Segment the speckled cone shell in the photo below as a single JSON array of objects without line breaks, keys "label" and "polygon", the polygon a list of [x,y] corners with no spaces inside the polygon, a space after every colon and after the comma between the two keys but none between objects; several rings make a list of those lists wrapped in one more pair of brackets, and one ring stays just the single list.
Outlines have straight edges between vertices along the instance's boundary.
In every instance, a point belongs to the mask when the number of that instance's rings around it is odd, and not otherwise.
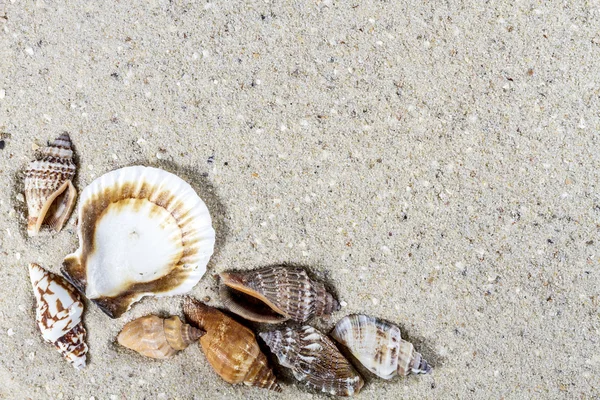
[{"label": "speckled cone shell", "polygon": [[247,385],[268,389],[280,392],[281,390],[272,371],[268,366],[267,359],[260,349],[253,332],[215,308],[206,305],[189,297],[184,300],[183,309],[187,319],[207,332],[200,338],[200,344],[208,361],[218,375],[228,382],[234,384],[243,383]]},{"label": "speckled cone shell", "polygon": [[[220,274],[223,285],[220,292],[225,306],[231,311],[249,320],[268,323],[276,323],[288,320],[304,322],[316,316],[328,317],[332,312],[339,310],[339,303],[326,289],[322,283],[310,279],[305,270],[297,267],[276,266],[262,268],[257,270],[237,272],[224,272]],[[259,309],[243,298],[236,298],[235,292],[250,296],[266,305],[271,310],[265,311],[266,306]]]},{"label": "speckled cone shell", "polygon": [[83,304],[80,300],[79,294],[64,279],[45,270],[36,264],[29,264],[29,272],[36,300],[36,321],[45,341],[54,344],[61,354],[77,369],[85,368],[88,348],[85,342],[86,332],[82,322]]},{"label": "speckled cone shell", "polygon": [[70,137],[67,133],[63,133],[40,152],[40,157],[29,164],[25,171],[25,194],[28,211],[27,231],[29,236],[34,236],[38,234],[42,224],[48,225],[56,232],[60,231],[70,215],[75,204],[77,193],[71,181],[75,174],[76,168],[72,158],[73,154]]},{"label": "speckled cone shell", "polygon": [[207,207],[190,185],[175,175],[160,169],[140,166],[132,166],[113,171],[98,178],[83,190],[78,209],[78,225],[79,247],[76,252],[65,258],[62,271],[69,281],[111,317],[116,318],[128,310],[133,303],[147,295],[162,296],[181,294],[191,290],[206,271],[206,266],[214,250],[215,235]]},{"label": "speckled cone shell", "polygon": [[177,352],[186,348],[192,343],[198,340],[203,333],[202,331],[184,323],[176,316],[165,319],[152,315],[136,319],[126,324],[123,329],[119,334],[117,338],[118,343],[125,347],[129,348],[145,356],[153,358],[162,359],[168,358],[176,354]]},{"label": "speckled cone shell", "polygon": [[265,342],[270,349],[277,357],[281,365],[291,369],[295,378],[306,383],[310,387],[329,394],[339,396],[351,396],[358,393],[364,384],[362,377],[357,373],[350,363],[340,352],[332,341],[311,326],[305,326],[297,329],[287,328],[283,330],[260,333],[259,335]]},{"label": "speckled cone shell", "polygon": [[352,315],[344,318],[338,322],[331,335],[334,339],[347,348],[358,361],[371,372],[384,379],[390,379],[398,374],[402,376],[413,374],[427,374],[432,372],[432,368],[428,364],[414,348],[412,344],[402,339],[400,329],[394,325],[374,317],[363,315]]}]

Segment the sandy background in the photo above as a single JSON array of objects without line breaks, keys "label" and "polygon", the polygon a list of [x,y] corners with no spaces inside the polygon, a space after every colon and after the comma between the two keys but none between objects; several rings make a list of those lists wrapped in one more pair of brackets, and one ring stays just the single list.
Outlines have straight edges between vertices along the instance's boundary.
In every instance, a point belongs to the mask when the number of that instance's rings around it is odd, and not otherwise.
[{"label": "sandy background", "polygon": [[136,164],[160,166],[189,180],[211,209],[218,243],[207,273],[192,293],[195,297],[211,296],[211,305],[219,305],[213,273],[232,268],[253,268],[274,263],[294,263],[307,266],[331,284],[347,304],[331,321],[316,324],[325,331],[347,313],[365,312],[397,322],[435,368],[435,375],[385,381],[370,379],[360,399],[407,398],[598,398],[600,369],[599,333],[600,121],[600,2],[419,2],[229,2],[225,1],[75,2],[0,0],[0,133],[5,146],[0,152],[0,288],[0,398],[122,399],[325,398],[298,385],[285,386],[283,395],[226,384],[217,377],[195,345],[167,362],[151,361],[112,343],[125,321],[153,312],[180,313],[180,298],[145,299],[119,320],[111,320],[89,302],[85,315],[90,355],[88,368],[78,374],[50,345],[43,343],[34,321],[33,298],[26,267],[33,260],[57,273],[63,257],[78,247],[73,217],[62,233],[26,238],[22,171],[35,154],[32,148],[68,130],[75,144],[79,169],[75,183],[80,191],[96,177],[115,168]]}]

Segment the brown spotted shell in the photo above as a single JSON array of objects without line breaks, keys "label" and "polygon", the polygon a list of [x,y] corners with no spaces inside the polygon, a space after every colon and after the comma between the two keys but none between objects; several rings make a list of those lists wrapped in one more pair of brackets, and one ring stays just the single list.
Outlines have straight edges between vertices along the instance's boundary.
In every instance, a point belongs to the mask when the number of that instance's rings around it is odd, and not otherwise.
[{"label": "brown spotted shell", "polygon": [[234,384],[243,383],[247,385],[268,389],[280,392],[281,390],[272,371],[269,367],[265,356],[260,349],[253,332],[215,308],[206,305],[190,297],[184,299],[183,308],[186,318],[207,333],[200,338],[200,344],[208,361],[218,375],[228,382]]},{"label": "brown spotted shell", "polygon": [[312,280],[304,269],[298,267],[278,266],[272,266],[250,271],[230,272],[224,272],[220,274],[223,285],[220,291],[224,305],[231,311],[249,320],[260,322],[276,323],[288,320],[304,322],[316,316],[328,317],[332,312],[339,310],[340,306],[336,299],[328,292],[322,283]]},{"label": "brown spotted shell", "polygon": [[129,348],[145,356],[160,359],[169,358],[199,339],[204,332],[182,322],[179,317],[175,316],[165,319],[152,315],[136,319],[127,323],[119,334],[117,338],[118,343],[125,347]]},{"label": "brown spotted shell", "polygon": [[358,393],[364,384],[363,380],[350,363],[340,352],[332,341],[311,326],[304,326],[296,329],[288,328],[282,330],[260,333],[259,335],[265,342],[270,349],[277,357],[281,365],[291,369],[295,378],[306,383],[310,387],[329,394],[339,396],[351,396]]},{"label": "brown spotted shell", "polygon": [[131,305],[145,296],[166,296],[186,293],[194,287],[206,271],[206,266],[214,250],[215,235],[208,208],[190,185],[178,176],[161,169],[139,166],[131,166],[109,172],[96,179],[82,191],[78,209],[78,224],[79,249],[65,258],[62,271],[69,281],[112,318],[120,317]]},{"label": "brown spotted shell", "polygon": [[330,335],[338,342],[347,348],[356,359],[367,369],[383,379],[390,379],[398,374],[402,376],[413,374],[428,374],[432,372],[431,366],[422,358],[420,353],[416,352],[413,345],[409,342],[402,339],[400,329],[396,326],[378,318],[365,315],[350,315],[340,320]]},{"label": "brown spotted shell", "polygon": [[76,169],[73,159],[73,154],[71,141],[68,133],[63,133],[46,147],[42,148],[37,159],[29,163],[25,171],[25,195],[28,211],[27,231],[29,236],[34,236],[38,234],[42,225],[47,225],[56,232],[60,231],[70,215],[75,204],[77,193],[72,183]]}]

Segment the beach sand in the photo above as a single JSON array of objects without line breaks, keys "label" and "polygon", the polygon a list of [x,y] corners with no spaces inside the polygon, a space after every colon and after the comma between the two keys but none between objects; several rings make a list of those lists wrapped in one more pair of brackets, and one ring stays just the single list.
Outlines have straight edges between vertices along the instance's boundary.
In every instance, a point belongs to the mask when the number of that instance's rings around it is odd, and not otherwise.
[{"label": "beach sand", "polygon": [[329,397],[307,391],[301,383],[287,382],[281,394],[225,383],[212,370],[195,344],[166,362],[147,359],[113,342],[125,322],[150,313],[181,314],[181,297],[143,299],[121,318],[112,320],[87,300],[84,321],[88,332],[89,364],[81,373],[74,370],[50,344],[44,343],[35,321],[34,298],[26,266],[33,261],[57,273],[63,258],[78,247],[74,214],[63,231],[27,238],[22,171],[35,154],[33,150],[67,130],[74,142],[78,172],[74,182],[79,192],[94,179],[113,169],[136,164],[157,166],[186,178],[209,206],[218,238],[207,273],[190,294],[220,307],[215,274],[228,269],[249,269],[278,263],[303,265],[333,287],[345,306],[328,321],[313,321],[325,333],[342,317],[352,313],[367,313],[395,322],[435,369],[434,375],[382,380],[370,376],[358,398],[556,399],[600,397],[599,307],[600,147],[599,4],[592,2],[371,2],[228,2],[222,1],[72,2],[1,0],[0,9],[0,289],[0,397],[8,399],[324,399]]}]

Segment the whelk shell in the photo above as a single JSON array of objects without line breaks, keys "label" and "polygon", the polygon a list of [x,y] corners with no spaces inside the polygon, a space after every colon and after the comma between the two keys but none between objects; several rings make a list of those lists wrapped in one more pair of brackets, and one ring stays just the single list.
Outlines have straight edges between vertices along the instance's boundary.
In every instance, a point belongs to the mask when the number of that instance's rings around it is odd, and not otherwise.
[{"label": "whelk shell", "polygon": [[176,354],[177,352],[186,348],[192,343],[198,340],[204,332],[189,325],[184,323],[176,316],[165,319],[152,315],[136,319],[127,323],[119,334],[117,338],[118,343],[139,353],[148,357],[160,359],[168,358]]},{"label": "whelk shell", "polygon": [[259,335],[277,357],[281,365],[291,369],[295,378],[301,381],[305,381],[308,386],[329,394],[340,396],[351,396],[358,393],[364,384],[363,380],[350,363],[340,352],[332,341],[311,326],[304,326],[297,329],[287,328],[282,330],[260,333]]},{"label": "whelk shell", "polygon": [[46,147],[42,149],[38,158],[30,163],[25,171],[25,194],[28,211],[27,231],[29,236],[34,236],[38,234],[42,224],[48,225],[56,232],[60,231],[70,215],[75,204],[77,193],[72,183],[76,168],[72,158],[73,154],[70,137],[67,133],[63,133]]},{"label": "whelk shell", "polygon": [[190,297],[184,299],[183,310],[187,318],[207,333],[200,338],[200,345],[210,364],[218,375],[231,384],[243,383],[250,386],[259,387],[281,392],[280,388],[272,371],[268,366],[266,357],[261,351],[254,334],[251,330],[237,322],[217,309],[206,305]]},{"label": "whelk shell", "polygon": [[82,322],[83,305],[77,292],[61,277],[47,271],[38,265],[31,263],[28,268],[36,300],[36,321],[45,341],[52,343],[67,360],[77,369],[85,368],[88,348],[85,342],[86,332]]},{"label": "whelk shell", "polygon": [[413,374],[428,374],[432,372],[432,368],[428,364],[414,348],[412,344],[402,339],[400,329],[394,325],[374,317],[363,315],[350,315],[339,321],[331,334],[333,338],[348,349],[356,359],[370,371],[384,379],[390,379],[398,374],[402,376]]},{"label": "whelk shell", "polygon": [[224,305],[231,311],[249,320],[268,323],[276,323],[291,320],[299,322],[305,322],[315,316],[327,317],[333,312],[339,310],[340,306],[336,299],[328,292],[323,284],[311,279],[304,269],[297,267],[273,266],[250,271],[232,272],[224,272],[220,274],[223,285],[220,292]]},{"label": "whelk shell", "polygon": [[185,293],[193,288],[205,272],[208,261],[213,252],[215,235],[207,207],[190,185],[175,175],[160,169],[140,166],[132,166],[113,171],[98,178],[83,190],[78,209],[78,225],[79,247],[76,252],[65,258],[62,271],[69,281],[111,317],[116,318],[129,309],[132,304],[144,296],[164,296]]}]

